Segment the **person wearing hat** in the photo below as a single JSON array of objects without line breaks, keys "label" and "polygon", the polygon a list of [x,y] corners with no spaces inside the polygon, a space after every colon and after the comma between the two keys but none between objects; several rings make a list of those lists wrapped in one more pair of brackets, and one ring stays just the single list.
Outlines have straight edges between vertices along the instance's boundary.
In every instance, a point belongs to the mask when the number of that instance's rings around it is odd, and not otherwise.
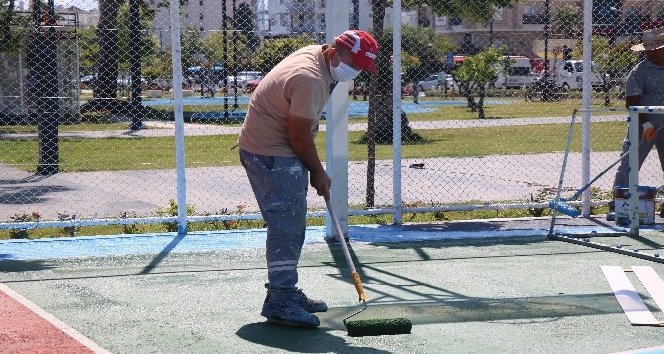
[{"label": "person wearing hat", "polygon": [[[655,29],[644,31],[642,35],[642,42],[630,48],[635,52],[643,52],[645,59],[636,65],[629,74],[626,81],[625,92],[626,96],[625,107],[636,106],[664,106],[664,27]],[[655,114],[639,114],[639,123],[641,130],[642,143],[638,146],[639,162],[639,169],[653,147],[657,149],[662,168],[664,172],[664,133],[657,134],[658,128],[664,124],[664,116]],[[619,165],[614,182],[614,187],[627,187],[629,182],[628,159],[624,158]],[[606,220],[615,220],[615,202],[611,201],[609,205],[609,213]],[[628,139],[626,138],[623,143],[621,155],[627,153],[629,149]],[[664,213],[664,208],[660,208],[660,213]]]},{"label": "person wearing hat", "polygon": [[240,160],[245,169],[263,218],[267,226],[266,256],[268,273],[267,294],[261,313],[268,321],[308,327],[319,327],[320,321],[313,313],[328,310],[324,301],[310,299],[297,287],[298,277],[297,267],[305,236],[308,183],[316,190],[317,194],[329,201],[331,181],[318,156],[314,138],[319,129],[319,120],[332,91],[338,82],[350,82],[364,69],[376,74],[376,67],[374,61],[378,52],[378,43],[369,33],[358,30],[349,30],[336,37],[331,45],[310,45],[296,51],[277,64],[261,81],[252,95],[238,141]]}]

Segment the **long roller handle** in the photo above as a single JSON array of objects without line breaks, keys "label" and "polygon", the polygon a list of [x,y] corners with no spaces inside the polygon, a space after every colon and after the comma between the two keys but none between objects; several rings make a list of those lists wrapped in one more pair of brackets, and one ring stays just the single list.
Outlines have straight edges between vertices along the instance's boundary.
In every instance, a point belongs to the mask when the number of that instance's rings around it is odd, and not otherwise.
[{"label": "long roller handle", "polygon": [[[615,161],[604,170],[602,171],[594,178],[588,183],[576,192],[569,200],[574,200],[577,198],[595,182],[611,169],[619,163],[626,157],[629,155],[629,151],[623,154]],[[664,128],[664,125],[660,125],[654,130],[653,134],[657,133]],[[645,142],[646,141],[640,141],[639,146]]]},{"label": "long roller handle", "polygon": [[338,240],[342,247],[343,252],[347,262],[351,271],[351,277],[356,290],[359,296],[359,301],[366,301],[367,298],[365,293],[363,287],[360,277],[356,270],[349,251],[344,238],[342,229],[337,218],[335,213],[332,208],[329,200],[326,200],[327,209],[330,214],[335,232]]}]

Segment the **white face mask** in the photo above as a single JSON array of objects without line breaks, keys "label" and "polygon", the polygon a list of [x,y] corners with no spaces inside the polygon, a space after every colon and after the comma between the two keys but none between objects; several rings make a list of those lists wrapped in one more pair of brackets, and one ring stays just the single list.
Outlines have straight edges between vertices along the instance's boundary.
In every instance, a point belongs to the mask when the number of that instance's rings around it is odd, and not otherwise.
[{"label": "white face mask", "polygon": [[333,79],[340,82],[347,82],[352,80],[359,75],[360,71],[353,68],[344,62],[340,62],[336,68],[330,64],[330,73]]}]

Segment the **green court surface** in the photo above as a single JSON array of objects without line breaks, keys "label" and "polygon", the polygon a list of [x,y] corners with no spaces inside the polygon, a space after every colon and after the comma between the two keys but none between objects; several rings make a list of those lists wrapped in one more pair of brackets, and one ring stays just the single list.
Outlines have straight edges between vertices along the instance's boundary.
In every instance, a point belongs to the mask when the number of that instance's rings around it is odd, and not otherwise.
[{"label": "green court surface", "polygon": [[[0,281],[109,351],[115,353],[405,353],[613,353],[625,351],[656,354],[664,343],[664,327],[631,326],[602,273],[601,266],[651,266],[660,276],[664,276],[664,265],[549,239],[542,235],[505,237],[491,237],[495,230],[476,225],[480,238],[436,239],[414,242],[351,242],[351,250],[369,298],[368,309],[358,316],[362,319],[404,317],[413,322],[412,334],[353,338],[348,336],[342,322],[344,317],[361,308],[339,245],[313,242],[305,245],[300,263],[300,285],[310,297],[326,299],[331,309],[320,315],[321,327],[315,331],[267,324],[259,314],[265,294],[266,271],[264,249],[235,247],[215,250],[23,260],[9,259],[0,261]],[[655,316],[664,321],[662,312],[633,278],[634,284]],[[652,242],[661,243],[660,231],[651,231]],[[430,228],[429,232],[445,233],[443,226]]]}]

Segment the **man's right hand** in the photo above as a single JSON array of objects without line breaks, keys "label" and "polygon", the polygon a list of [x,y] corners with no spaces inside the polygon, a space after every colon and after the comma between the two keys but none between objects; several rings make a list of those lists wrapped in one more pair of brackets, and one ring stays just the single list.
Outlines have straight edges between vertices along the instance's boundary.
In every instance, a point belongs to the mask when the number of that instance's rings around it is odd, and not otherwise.
[{"label": "man's right hand", "polygon": [[313,172],[310,173],[310,183],[312,187],[316,190],[318,195],[323,197],[326,201],[330,199],[331,180],[327,173],[323,169],[323,171],[317,173]]},{"label": "man's right hand", "polygon": [[655,140],[657,136],[655,127],[652,123],[648,122],[647,122],[642,125],[643,131],[642,136],[642,140],[646,142],[650,142]]}]

